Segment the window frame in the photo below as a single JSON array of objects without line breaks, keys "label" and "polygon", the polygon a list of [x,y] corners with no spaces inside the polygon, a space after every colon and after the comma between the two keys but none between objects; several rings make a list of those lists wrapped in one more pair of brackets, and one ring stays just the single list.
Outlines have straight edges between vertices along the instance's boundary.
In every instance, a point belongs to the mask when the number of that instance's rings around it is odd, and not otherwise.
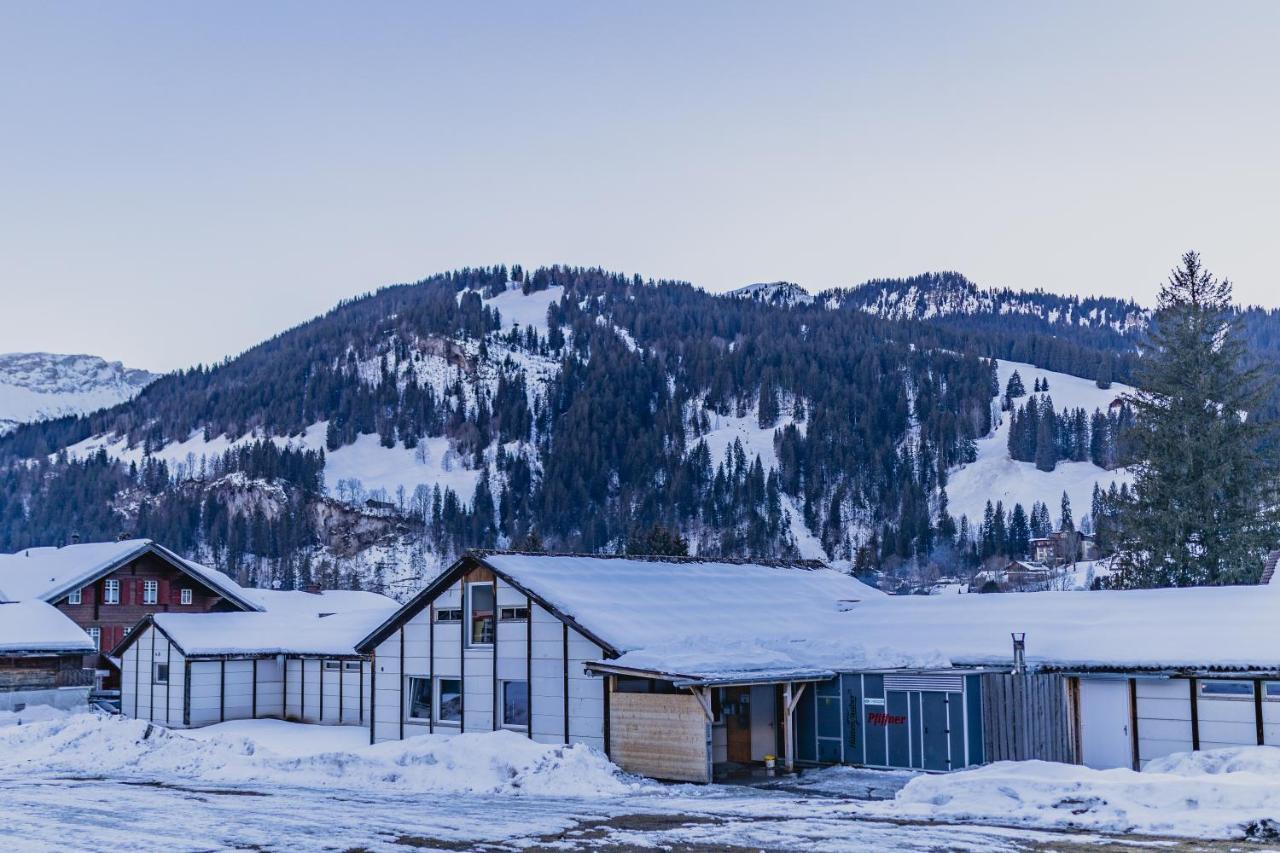
[{"label": "window frame", "polygon": [[[525,679],[508,679],[500,681],[501,700],[499,706],[501,718],[500,727],[512,729],[528,730],[531,722],[530,711],[530,691],[529,682]],[[507,720],[507,690],[509,686],[515,684],[523,684],[525,689],[524,706],[524,715],[527,720],[523,723],[511,722]]]},{"label": "window frame", "polygon": [[323,659],[322,664],[322,668],[327,671],[341,671],[340,660]]},{"label": "window frame", "polygon": [[362,662],[357,660],[343,661],[342,671],[349,672],[360,671],[362,668]]},{"label": "window frame", "polygon": [[518,605],[516,606],[506,606],[498,608],[499,616],[498,622],[524,622],[529,620],[529,608],[524,605]]},{"label": "window frame", "polygon": [[[459,607],[433,608],[433,617],[434,623],[441,623],[446,624],[461,623],[463,620],[463,608]],[[456,613],[456,617],[452,615]]]},{"label": "window frame", "polygon": [[[169,662],[153,662],[153,671],[152,675],[153,683],[158,684],[163,684],[168,685],[171,674]],[[164,678],[160,677],[161,667],[164,671]]]},{"label": "window frame", "polygon": [[95,651],[101,651],[101,629],[97,626],[92,626],[86,629],[86,632],[91,639],[94,645]]},{"label": "window frame", "polygon": [[185,587],[180,589],[180,605],[189,605],[193,604],[193,590],[189,587]]},{"label": "window frame", "polygon": [[143,579],[142,602],[145,605],[154,605],[158,604],[159,592],[159,584],[157,579]]},{"label": "window frame", "polygon": [[119,605],[121,600],[121,587],[119,579],[105,579],[103,587],[103,605]]},{"label": "window frame", "polygon": [[68,593],[67,598],[67,604],[72,605],[79,605],[83,603],[83,588],[78,588]]},{"label": "window frame", "polygon": [[[430,723],[434,722],[435,710],[434,704],[435,698],[434,686],[430,677],[426,676],[412,676],[406,675],[406,689],[405,693],[406,701],[405,718],[407,722],[417,722]],[[414,682],[421,682],[426,684],[428,693],[426,700],[426,716],[419,716],[414,714],[415,702],[415,687]]]},{"label": "window frame", "polygon": [[[437,676],[433,685],[432,708],[435,725],[456,726],[461,727],[463,720],[463,698],[464,694],[462,681],[461,677],[443,676]],[[459,700],[458,719],[444,719],[441,713],[441,700],[445,691],[441,686],[446,682],[451,682],[457,685],[456,694]]]},{"label": "window frame", "polygon": [[496,635],[496,629],[498,613],[496,594],[496,583],[492,581],[475,581],[466,584],[463,612],[464,619],[469,630],[466,632],[467,648],[491,648],[494,643],[494,636],[487,642],[475,640],[476,619],[474,615],[473,602],[473,590],[479,587],[489,587],[492,597],[492,607],[488,618],[491,623],[491,633]]},{"label": "window frame", "polygon": [[[1197,693],[1200,700],[1216,701],[1220,700],[1233,701],[1254,701],[1255,695],[1255,686],[1253,681],[1240,679],[1198,679]],[[1212,688],[1225,685],[1242,685],[1248,687],[1248,693],[1224,693],[1214,692]]]}]

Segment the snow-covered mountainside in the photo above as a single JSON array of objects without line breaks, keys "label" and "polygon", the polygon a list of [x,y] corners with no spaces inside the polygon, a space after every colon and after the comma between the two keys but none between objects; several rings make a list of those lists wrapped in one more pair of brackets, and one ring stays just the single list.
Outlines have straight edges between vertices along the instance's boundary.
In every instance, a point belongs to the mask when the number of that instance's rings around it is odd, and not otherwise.
[{"label": "snow-covered mountainside", "polygon": [[[1008,447],[1010,421],[1009,412],[1000,412],[998,398],[992,403],[997,425],[990,435],[977,441],[977,460],[951,472],[947,488],[950,512],[956,519],[965,514],[975,524],[982,520],[987,501],[1003,501],[1006,512],[1019,502],[1028,512],[1035,501],[1047,504],[1056,519],[1063,493],[1067,493],[1077,519],[1089,512],[1093,487],[1098,483],[1105,491],[1113,481],[1118,485],[1133,481],[1130,472],[1123,468],[1107,471],[1090,462],[1059,461],[1053,471],[1040,471],[1034,463],[1012,460]],[[1050,397],[1056,410],[1083,408],[1086,412],[1107,411],[1112,402],[1134,389],[1118,383],[1104,391],[1091,381],[1017,362],[998,361],[999,385],[1003,392],[1013,372],[1018,372],[1030,394],[1037,380],[1048,381],[1049,393],[1035,395],[1042,399]]]},{"label": "snow-covered mountainside", "polygon": [[132,398],[144,387],[158,376],[142,369],[127,368],[120,362],[109,362],[97,356],[79,354],[71,355],[44,353],[0,353],[0,434],[20,423],[84,413],[111,406]]},{"label": "snow-covered mountainside", "polygon": [[991,315],[996,316],[1018,315],[1041,320],[1047,324],[1109,329],[1123,335],[1145,329],[1150,313],[1131,301],[1107,298],[1063,296],[1036,291],[981,288],[959,273],[945,272],[920,275],[905,279],[877,280],[844,290],[829,291],[820,296],[826,306],[855,308],[887,319],[902,320],[929,320],[947,317]]},{"label": "snow-covered mountainside", "polygon": [[725,297],[748,299],[772,305],[785,307],[811,304],[815,298],[798,284],[787,282],[773,282],[752,284],[725,293]]}]

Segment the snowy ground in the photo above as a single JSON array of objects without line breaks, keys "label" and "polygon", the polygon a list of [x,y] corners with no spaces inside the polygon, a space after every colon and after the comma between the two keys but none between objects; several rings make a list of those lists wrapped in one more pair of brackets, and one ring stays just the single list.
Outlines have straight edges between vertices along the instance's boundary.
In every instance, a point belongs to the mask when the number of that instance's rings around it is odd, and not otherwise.
[{"label": "snowy ground", "polygon": [[[662,785],[623,774],[589,749],[539,746],[510,733],[415,738],[402,744],[365,745],[363,729],[307,726],[269,721],[234,722],[192,733],[174,733],[142,722],[80,715],[0,729],[0,849],[17,851],[264,850],[563,849],[967,850],[971,851],[1060,850],[1175,846],[1169,840],[1062,831],[1065,826],[1087,826],[1095,813],[1099,832],[1116,825],[1147,832],[1147,816],[1196,836],[1241,836],[1237,817],[1275,808],[1276,766],[1255,750],[1236,750],[1237,755],[1169,766],[1145,786],[1119,774],[1044,765],[1004,766],[942,777],[834,768],[779,781],[769,787]],[[1149,798],[1155,811],[1115,818],[1126,798]],[[1245,849],[1240,841],[1224,847],[1211,843],[1176,846],[1179,850]],[[1114,804],[1110,810],[1088,806],[1088,796],[1102,790]],[[1062,806],[1064,789],[1078,802],[1073,810]],[[1206,821],[1195,818],[1201,804],[1212,812]],[[1010,785],[1029,791],[1026,797],[1013,796]]]},{"label": "snowy ground", "polygon": [[[1008,453],[1009,417],[996,408],[1002,420],[991,435],[978,440],[976,461],[951,472],[947,488],[950,512],[956,518],[966,514],[973,525],[981,522],[987,501],[1003,501],[1006,512],[1019,502],[1028,513],[1036,500],[1046,503],[1056,524],[1063,491],[1069,495],[1076,522],[1090,511],[1094,483],[1106,490],[1113,481],[1119,484],[1132,481],[1126,469],[1107,471],[1088,462],[1060,462],[1052,472],[1039,471],[1033,463],[1012,460]],[[1029,364],[998,361],[1001,395],[1013,371],[1018,372],[1029,395],[1037,379],[1048,379],[1050,387],[1047,396],[1052,399],[1055,410],[1084,408],[1091,416],[1095,409],[1106,411],[1113,400],[1133,389],[1117,382],[1108,390],[1099,389],[1093,381],[1041,369]],[[1027,401],[1024,397],[1017,400],[1019,406]]]}]

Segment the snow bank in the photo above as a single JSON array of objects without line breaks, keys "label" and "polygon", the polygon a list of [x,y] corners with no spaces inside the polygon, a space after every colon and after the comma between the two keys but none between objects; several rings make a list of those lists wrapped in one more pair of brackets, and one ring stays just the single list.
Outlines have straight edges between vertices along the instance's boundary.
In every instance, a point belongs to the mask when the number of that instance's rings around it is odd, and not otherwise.
[{"label": "snow bank", "polygon": [[[429,735],[353,749],[348,728],[292,724],[275,721],[243,721],[238,727],[193,737],[138,720],[82,714],[0,730],[0,775],[29,773],[84,774],[132,777],[155,781],[176,781],[236,785],[281,785],[359,790],[364,793],[410,794],[423,793],[525,794],[586,797],[610,796],[643,790],[654,785],[623,773],[600,753],[584,745],[548,746],[508,731],[453,736]],[[313,752],[298,748],[298,731],[282,733],[281,726],[305,730],[318,745]],[[330,752],[324,747],[335,740],[341,747]]]},{"label": "snow bank", "polygon": [[1280,839],[1280,747],[1241,747],[1170,756],[1152,763],[1141,773],[1126,769],[1095,770],[1079,766],[1040,762],[1003,762],[967,771],[914,778],[884,810],[899,818],[918,817],[931,820],[988,822],[1042,829],[1070,829],[1205,838],[1253,838]]}]

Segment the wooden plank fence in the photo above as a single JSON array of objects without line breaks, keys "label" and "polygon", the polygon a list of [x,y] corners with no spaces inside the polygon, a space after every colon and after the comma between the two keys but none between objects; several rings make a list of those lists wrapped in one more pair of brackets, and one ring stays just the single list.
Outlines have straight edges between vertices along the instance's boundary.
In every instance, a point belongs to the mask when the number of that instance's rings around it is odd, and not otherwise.
[{"label": "wooden plank fence", "polygon": [[1043,674],[992,674],[981,675],[983,732],[986,761],[1038,759],[1066,763],[1078,763],[1075,742],[1067,679],[1061,675]]}]

